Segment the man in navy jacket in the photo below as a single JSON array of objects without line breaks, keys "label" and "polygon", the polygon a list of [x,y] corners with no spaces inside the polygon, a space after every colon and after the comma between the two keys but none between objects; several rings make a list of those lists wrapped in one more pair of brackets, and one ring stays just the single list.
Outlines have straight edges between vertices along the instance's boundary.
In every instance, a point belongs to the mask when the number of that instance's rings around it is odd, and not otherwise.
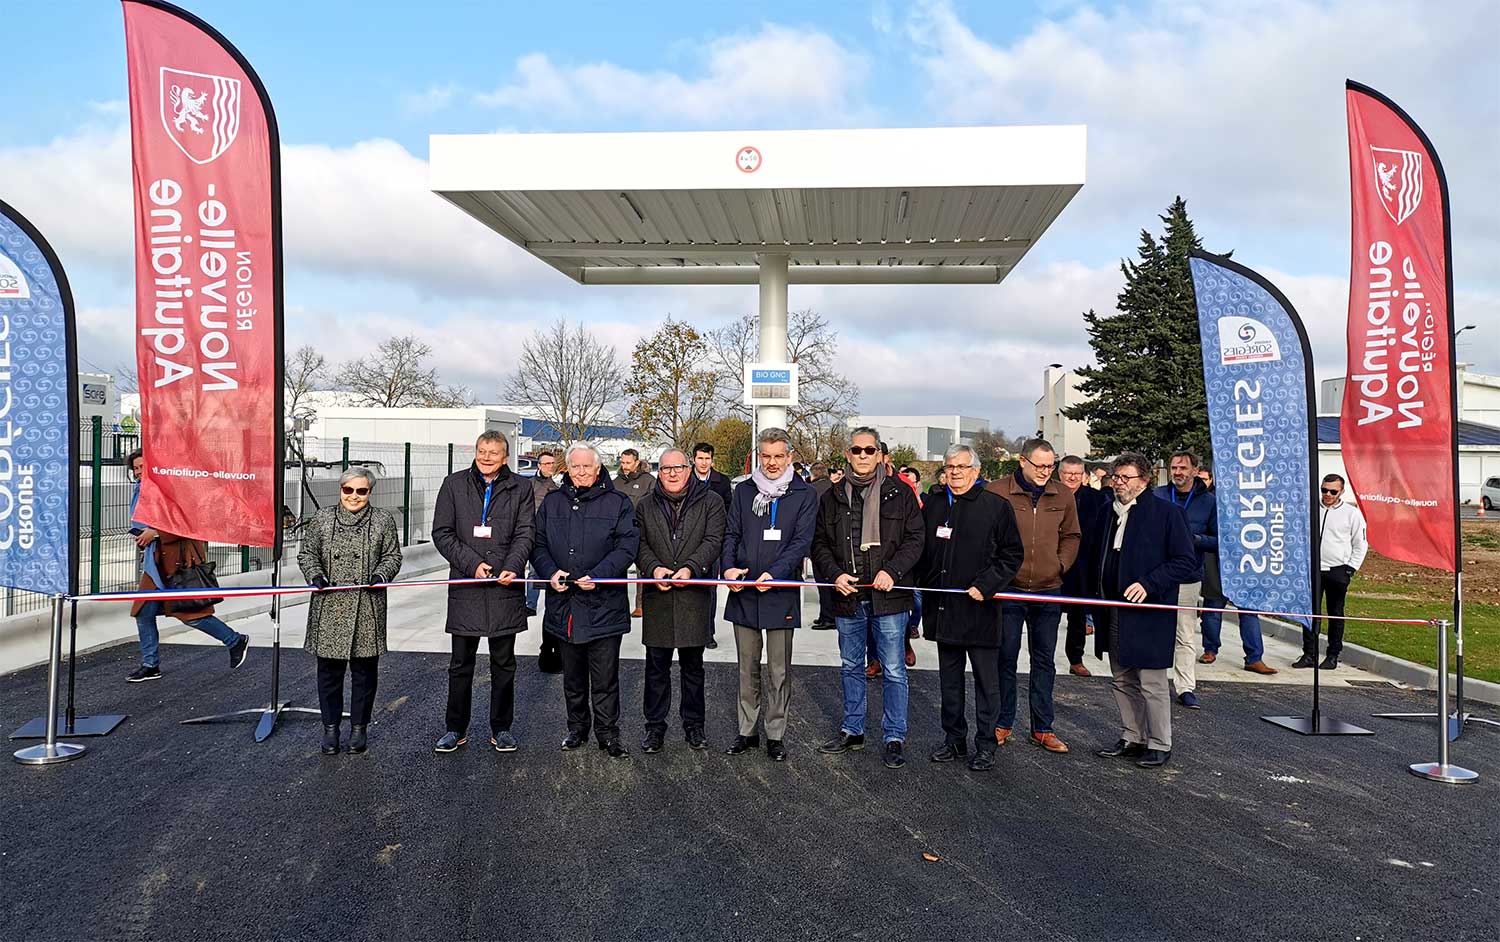
[{"label": "man in navy jacket", "polygon": [[[1139,454],[1123,453],[1114,462],[1113,486],[1115,498],[1090,540],[1088,575],[1096,598],[1135,603],[1176,604],[1181,585],[1198,580],[1199,566],[1182,510],[1145,494],[1150,480],[1151,462]],[[1165,766],[1172,752],[1171,699],[1168,679],[1176,637],[1176,619],[1172,610],[1102,606],[1096,619],[1096,655],[1109,654],[1113,691],[1121,717],[1120,739],[1114,747],[1097,752],[1102,757],[1135,759],[1142,768]]]},{"label": "man in navy jacket", "polygon": [[801,588],[754,587],[756,583],[801,579],[803,563],[810,553],[816,522],[818,501],[814,488],[795,474],[791,466],[791,445],[785,430],[766,427],[757,438],[758,463],[750,479],[740,483],[733,492],[721,559],[724,580],[745,580],[745,585],[732,586],[723,616],[734,625],[739,667],[738,735],[726,753],[737,756],[759,745],[756,728],[761,706],[761,657],[764,649],[768,676],[764,720],[767,754],[773,761],[784,761],[793,630],[801,625]]},{"label": "man in navy jacket", "polygon": [[[1065,572],[1062,590],[1064,596],[1078,597],[1088,595],[1088,582],[1085,577],[1086,563],[1086,548],[1101,514],[1113,502],[1112,494],[1089,487],[1086,482],[1087,474],[1084,459],[1075,455],[1067,455],[1059,462],[1059,482],[1071,492],[1075,502],[1081,533],[1081,546],[1076,562]],[[1087,620],[1092,611],[1088,606],[1080,604],[1067,604],[1062,607],[1066,618],[1065,653],[1069,662],[1071,675],[1092,676],[1083,662],[1089,630]]]},{"label": "man in navy jacket", "polygon": [[[1196,478],[1198,460],[1191,451],[1178,451],[1171,457],[1169,467],[1170,482],[1155,489],[1155,496],[1176,506],[1183,511],[1200,571],[1197,578],[1181,586],[1175,603],[1184,606],[1198,606],[1202,595],[1202,571],[1205,555],[1217,551],[1217,522],[1215,497]],[[1195,667],[1200,643],[1199,612],[1182,610],[1176,613],[1176,632],[1172,674],[1179,703],[1188,708],[1198,708]]]}]

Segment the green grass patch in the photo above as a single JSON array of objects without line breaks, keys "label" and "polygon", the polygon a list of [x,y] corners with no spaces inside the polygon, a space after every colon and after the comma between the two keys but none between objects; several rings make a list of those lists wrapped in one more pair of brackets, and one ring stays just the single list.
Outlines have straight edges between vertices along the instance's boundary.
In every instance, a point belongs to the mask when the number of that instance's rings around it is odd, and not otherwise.
[{"label": "green grass patch", "polygon": [[[1351,616],[1401,618],[1451,618],[1452,604],[1450,592],[1441,592],[1429,587],[1389,582],[1368,582],[1357,577],[1346,604],[1346,613]],[[1465,676],[1500,683],[1500,604],[1465,600],[1464,608]],[[1345,641],[1435,668],[1436,664],[1436,637],[1433,629],[1421,626],[1353,622],[1345,630]],[[1450,659],[1455,651],[1451,636],[1449,642]]]}]

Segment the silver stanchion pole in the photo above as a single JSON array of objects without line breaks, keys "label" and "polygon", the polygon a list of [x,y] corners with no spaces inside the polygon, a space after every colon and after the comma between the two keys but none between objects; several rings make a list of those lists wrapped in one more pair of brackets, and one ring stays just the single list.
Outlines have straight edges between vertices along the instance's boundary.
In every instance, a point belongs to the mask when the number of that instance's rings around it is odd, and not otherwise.
[{"label": "silver stanchion pole", "polygon": [[1453,623],[1447,620],[1438,620],[1438,679],[1437,698],[1438,702],[1439,760],[1435,763],[1421,763],[1409,765],[1409,770],[1417,776],[1436,781],[1453,784],[1473,782],[1479,777],[1476,772],[1449,764],[1449,731],[1446,719],[1448,699],[1448,674],[1447,635]]},{"label": "silver stanchion pole", "polygon": [[63,617],[65,596],[59,594],[53,596],[51,643],[49,667],[46,736],[43,743],[18,750],[14,754],[15,760],[23,764],[34,765],[45,765],[58,763],[76,758],[87,750],[82,744],[57,742],[57,725],[60,691],[60,678]]}]

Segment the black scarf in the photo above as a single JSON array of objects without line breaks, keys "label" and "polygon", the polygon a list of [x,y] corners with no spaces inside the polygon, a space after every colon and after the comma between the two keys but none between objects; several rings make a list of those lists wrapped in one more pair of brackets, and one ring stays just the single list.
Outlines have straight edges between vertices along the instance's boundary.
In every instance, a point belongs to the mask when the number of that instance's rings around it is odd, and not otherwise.
[{"label": "black scarf", "polygon": [[1045,492],[1046,484],[1036,485],[1031,483],[1019,468],[1015,473],[1015,478],[1017,482],[1031,498],[1035,507]]},{"label": "black scarf", "polygon": [[698,489],[707,486],[690,473],[687,485],[675,495],[666,491],[659,476],[653,488],[653,493],[660,499],[662,508],[668,520],[672,532],[674,536],[680,528],[683,515],[689,497]]}]

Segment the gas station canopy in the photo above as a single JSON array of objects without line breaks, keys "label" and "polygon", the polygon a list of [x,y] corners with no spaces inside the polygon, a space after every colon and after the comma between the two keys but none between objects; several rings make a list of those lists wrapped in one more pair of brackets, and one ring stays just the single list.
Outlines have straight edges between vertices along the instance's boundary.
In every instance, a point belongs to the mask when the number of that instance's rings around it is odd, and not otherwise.
[{"label": "gas station canopy", "polygon": [[431,189],[487,226],[580,283],[615,285],[763,283],[761,264],[767,256],[785,257],[787,283],[802,284],[995,283],[1008,274],[1084,184],[1086,129],[1080,126],[659,133],[435,135],[431,139]]}]

